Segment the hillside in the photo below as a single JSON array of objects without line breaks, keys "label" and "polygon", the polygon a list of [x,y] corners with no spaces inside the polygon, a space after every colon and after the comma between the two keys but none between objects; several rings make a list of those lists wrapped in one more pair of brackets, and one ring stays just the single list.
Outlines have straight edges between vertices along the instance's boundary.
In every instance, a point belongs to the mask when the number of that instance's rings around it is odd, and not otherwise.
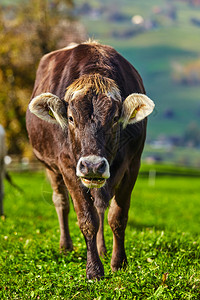
[{"label": "hillside", "polygon": [[[89,33],[89,36],[97,39],[103,43],[109,44],[113,46],[133,64],[139,71],[143,78],[147,93],[156,102],[156,111],[150,118],[148,133],[148,139],[159,139],[165,137],[170,138],[170,141],[182,142],[189,127],[194,123],[197,128],[200,127],[200,52],[199,44],[200,24],[200,5],[193,6],[188,4],[189,1],[141,0],[131,1],[131,0],[117,1],[107,1],[93,0],[87,1],[87,5],[82,2],[77,0],[77,11]],[[141,17],[137,23],[137,19],[131,18],[138,15]],[[191,141],[186,140],[184,146]]]}]

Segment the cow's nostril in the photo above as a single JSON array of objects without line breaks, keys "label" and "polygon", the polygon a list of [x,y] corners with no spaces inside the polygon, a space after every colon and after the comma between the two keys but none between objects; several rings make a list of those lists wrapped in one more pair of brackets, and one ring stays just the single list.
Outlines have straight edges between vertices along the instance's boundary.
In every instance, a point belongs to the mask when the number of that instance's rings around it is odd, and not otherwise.
[{"label": "cow's nostril", "polygon": [[82,160],[81,162],[80,160],[79,169],[81,172],[81,173],[86,175],[89,171],[88,169],[88,165],[86,161]]},{"label": "cow's nostril", "polygon": [[105,171],[106,169],[106,163],[103,159],[102,161],[95,165],[94,172],[94,173],[102,175]]}]

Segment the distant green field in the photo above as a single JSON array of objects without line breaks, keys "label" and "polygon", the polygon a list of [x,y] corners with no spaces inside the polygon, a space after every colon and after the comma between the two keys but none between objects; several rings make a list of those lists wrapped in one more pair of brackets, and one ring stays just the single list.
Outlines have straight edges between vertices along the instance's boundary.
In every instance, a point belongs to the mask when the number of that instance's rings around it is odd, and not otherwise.
[{"label": "distant green field", "polygon": [[146,144],[145,149],[143,153],[143,160],[145,160],[149,158],[150,157],[157,157],[157,159],[168,164],[173,164],[176,166],[192,166],[200,169],[200,153],[199,149],[190,148],[190,147],[186,148],[178,147],[173,147],[165,149],[161,148],[156,149],[156,148]]},{"label": "distant green field", "polygon": [[[6,183],[4,203],[6,218],[0,218],[0,299],[113,299],[198,299],[200,286],[200,271],[199,267],[200,249],[199,227],[200,221],[199,191],[199,178],[180,176],[182,170],[179,170],[179,177],[173,177],[167,176],[163,177],[157,176],[153,183],[148,177],[139,177],[133,194],[126,234],[126,246],[129,265],[126,270],[122,270],[113,274],[110,270],[110,262],[112,247],[112,233],[105,219],[105,232],[108,254],[103,261],[105,269],[105,278],[98,282],[85,279],[86,249],[84,240],[77,224],[77,218],[71,205],[70,224],[71,233],[74,244],[74,251],[66,256],[59,253],[59,227],[55,210],[51,201],[51,189],[43,173],[30,173],[12,174],[13,179],[25,192],[20,193]],[[157,172],[178,172],[171,167],[156,166]],[[151,167],[143,165],[142,172],[148,172]],[[190,169],[189,176],[194,172]]]},{"label": "distant green field", "polygon": [[5,5],[14,4],[12,3],[16,4],[21,3],[24,1],[22,0],[1,0],[1,4]]},{"label": "distant green field", "polygon": [[[177,19],[174,23],[164,20],[164,26],[156,30],[151,30],[127,39],[117,39],[112,37],[111,32],[114,30],[122,32],[125,28],[131,28],[131,16],[138,14],[142,15],[146,19],[156,18],[152,10],[154,6],[166,9],[166,0],[134,1],[126,0],[122,2],[116,0],[116,7],[130,17],[129,21],[121,22],[109,22],[108,19],[98,19],[82,18],[82,20],[88,30],[90,36],[98,39],[102,42],[113,46],[133,64],[142,76],[147,93],[156,102],[156,112],[150,118],[148,134],[150,138],[155,138],[161,135],[172,136],[182,136],[189,123],[195,122],[200,125],[200,120],[199,116],[200,108],[200,86],[185,86],[174,83],[172,76],[173,70],[172,65],[176,62],[183,64],[189,61],[194,60],[200,56],[199,39],[200,28],[193,26],[190,20],[193,16],[199,18],[200,12],[200,7],[191,7],[182,2],[174,1],[174,4],[177,8]],[[175,114],[174,119],[166,119],[162,116],[167,109],[172,109]],[[95,7],[101,2],[97,0],[92,0],[87,2]],[[110,2],[107,9],[113,5]]]}]

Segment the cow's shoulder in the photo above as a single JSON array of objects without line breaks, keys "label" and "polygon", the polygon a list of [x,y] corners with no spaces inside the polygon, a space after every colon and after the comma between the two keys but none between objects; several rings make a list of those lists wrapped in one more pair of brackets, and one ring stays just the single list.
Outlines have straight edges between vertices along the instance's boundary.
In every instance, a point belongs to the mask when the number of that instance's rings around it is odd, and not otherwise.
[{"label": "cow's shoulder", "polygon": [[[60,89],[57,91],[58,86],[60,81],[60,79],[63,73],[63,70],[68,70],[69,68],[71,58],[72,50],[79,45],[75,44],[73,46],[71,45],[67,47],[57,50],[51,52],[44,55],[41,59],[37,70],[35,83],[34,88],[34,90],[32,96],[33,97],[40,94],[40,93],[49,92],[56,93],[56,90],[58,93],[58,97],[59,95]],[[64,86],[63,89],[65,88]]]},{"label": "cow's shoulder", "polygon": [[[53,66],[53,65],[55,66],[59,64],[59,62],[64,62],[63,59],[63,58],[67,58],[71,54],[71,50],[74,48],[66,47],[64,48],[50,52],[46,54],[41,58],[38,68],[39,71],[37,72],[41,72],[41,69],[45,69]],[[75,48],[75,45],[74,46]]]}]

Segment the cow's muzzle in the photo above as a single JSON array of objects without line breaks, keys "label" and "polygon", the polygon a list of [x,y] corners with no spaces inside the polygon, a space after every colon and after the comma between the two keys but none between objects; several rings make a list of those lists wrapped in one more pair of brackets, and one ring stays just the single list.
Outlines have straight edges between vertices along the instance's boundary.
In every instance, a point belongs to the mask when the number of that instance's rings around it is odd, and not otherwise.
[{"label": "cow's muzzle", "polygon": [[82,157],[80,158],[77,164],[76,170],[76,174],[81,180],[84,185],[88,188],[100,188],[104,186],[106,182],[106,180],[110,177],[109,164],[106,158],[94,155],[88,155],[90,156]]}]

